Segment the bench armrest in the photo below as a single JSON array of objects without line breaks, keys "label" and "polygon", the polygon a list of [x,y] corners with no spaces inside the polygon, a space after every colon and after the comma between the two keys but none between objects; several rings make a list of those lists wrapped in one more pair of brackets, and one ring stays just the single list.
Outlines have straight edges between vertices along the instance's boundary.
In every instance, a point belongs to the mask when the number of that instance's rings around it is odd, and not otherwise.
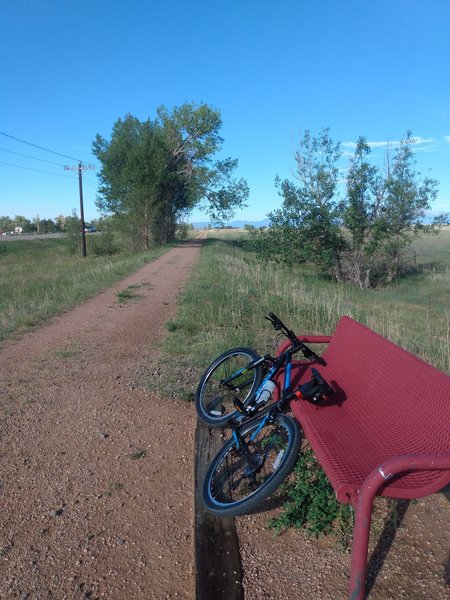
[{"label": "bench armrest", "polygon": [[[333,336],[316,335],[300,335],[296,338],[306,344],[329,344]],[[277,349],[277,355],[278,355],[285,351],[289,347],[291,343],[289,340],[285,340]]]},{"label": "bench armrest", "polygon": [[[363,495],[372,494],[376,495],[380,488],[395,476],[403,473],[415,471],[448,471],[450,476],[450,453],[415,453],[413,454],[401,455],[389,458],[371,472],[366,479],[360,490],[359,497],[359,503]],[[430,488],[424,495],[428,495],[436,492],[440,490]]]},{"label": "bench armrest", "polygon": [[332,336],[316,335],[306,335],[304,336],[297,336],[300,341],[304,343],[308,343],[327,344],[331,342]]}]

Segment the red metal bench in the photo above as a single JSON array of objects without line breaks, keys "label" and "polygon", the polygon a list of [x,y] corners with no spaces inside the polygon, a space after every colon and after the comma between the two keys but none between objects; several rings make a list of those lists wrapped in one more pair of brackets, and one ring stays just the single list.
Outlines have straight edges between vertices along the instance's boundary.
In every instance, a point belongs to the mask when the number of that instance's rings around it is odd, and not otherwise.
[{"label": "red metal bench", "polygon": [[[353,504],[356,512],[350,580],[350,600],[362,600],[365,596],[365,582],[371,515],[374,496],[379,495],[394,498],[410,499],[423,497],[441,490],[450,483],[450,377],[364,326],[348,317],[343,317],[332,336],[305,336],[299,338],[306,343],[329,343],[322,356],[327,366],[316,365],[320,372],[336,391],[329,401],[318,407],[301,400],[291,401],[291,407],[320,463],[335,490],[338,501]],[[294,384],[309,380],[311,366],[295,362],[292,371]]]}]

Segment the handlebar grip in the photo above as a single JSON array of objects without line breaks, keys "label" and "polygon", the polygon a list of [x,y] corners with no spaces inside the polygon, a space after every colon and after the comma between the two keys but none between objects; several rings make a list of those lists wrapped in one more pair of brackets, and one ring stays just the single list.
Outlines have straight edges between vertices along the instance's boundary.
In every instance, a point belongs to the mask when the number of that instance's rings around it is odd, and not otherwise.
[{"label": "handlebar grip", "polygon": [[321,384],[326,385],[329,387],[327,382],[326,381],[318,371],[316,368],[312,368],[311,371],[311,372],[315,379],[317,379]]},{"label": "handlebar grip", "polygon": [[276,331],[281,331],[293,342],[297,340],[297,337],[295,333],[289,329],[287,327],[281,320],[278,316],[271,312],[264,318],[269,320],[272,324]]},{"label": "handlebar grip", "polygon": [[269,320],[277,331],[284,328],[284,324],[282,322],[274,313],[270,312],[265,318]]}]

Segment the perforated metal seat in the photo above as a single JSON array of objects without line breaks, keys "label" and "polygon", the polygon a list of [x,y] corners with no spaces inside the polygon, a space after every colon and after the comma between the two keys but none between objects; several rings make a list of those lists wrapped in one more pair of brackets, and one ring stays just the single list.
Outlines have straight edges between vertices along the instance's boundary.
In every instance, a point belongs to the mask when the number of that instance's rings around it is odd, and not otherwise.
[{"label": "perforated metal seat", "polygon": [[[350,597],[354,600],[364,597],[365,570],[372,503],[374,495],[406,499],[419,498],[437,492],[450,483],[450,377],[349,317],[342,317],[332,337],[316,336],[299,337],[304,342],[330,342],[322,356],[327,364],[317,368],[336,391],[329,401],[318,407],[301,400],[291,401],[291,407],[335,491],[339,502],[354,504],[357,512],[354,539]],[[292,370],[294,384],[309,381],[311,365],[294,362]]]}]

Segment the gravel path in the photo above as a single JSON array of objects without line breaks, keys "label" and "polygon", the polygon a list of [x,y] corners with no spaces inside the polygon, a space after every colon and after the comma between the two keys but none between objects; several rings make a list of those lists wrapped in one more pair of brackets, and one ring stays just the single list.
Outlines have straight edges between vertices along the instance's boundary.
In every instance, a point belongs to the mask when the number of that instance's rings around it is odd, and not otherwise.
[{"label": "gravel path", "polygon": [[[15,342],[7,342],[0,351],[1,510],[0,515],[0,598],[28,599],[103,598],[114,599],[193,598],[193,438],[195,427],[194,406],[178,401],[164,402],[137,384],[141,370],[152,360],[165,333],[164,323],[175,314],[177,295],[186,281],[201,247],[195,242],[172,250],[109,290]],[[122,305],[117,300],[116,293],[132,285],[139,297]]]},{"label": "gravel path", "polygon": [[[245,599],[253,600],[346,600],[348,592],[347,588],[350,569],[350,554],[343,553],[333,538],[312,539],[304,531],[290,530],[278,537],[266,528],[268,518],[276,514],[278,510],[270,509],[266,512],[237,519],[237,528],[244,571]],[[374,552],[369,563],[369,579],[372,586],[368,595],[368,600],[450,600],[450,494],[438,494],[410,504],[405,508],[406,512],[397,531],[380,523],[377,536],[372,536],[371,548]]]},{"label": "gravel path", "polygon": [[[165,331],[164,323],[175,315],[177,295],[187,280],[201,247],[196,242],[172,250],[109,290],[16,341],[5,343],[0,349],[0,599],[58,599],[158,600],[194,598],[193,471],[195,408],[176,399],[165,402],[142,386],[142,371],[148,371]],[[331,539],[313,540],[301,531],[290,531],[278,537],[266,529],[267,519],[278,511],[272,507],[268,512],[237,519],[246,600],[333,600],[346,597],[350,555],[342,553]],[[442,600],[450,598],[450,525],[448,500],[441,494],[410,505],[400,528],[391,537],[388,531],[380,539],[372,571],[377,574],[369,600]],[[116,293],[133,284],[137,298],[120,305]],[[395,538],[384,563],[389,537]]]}]

